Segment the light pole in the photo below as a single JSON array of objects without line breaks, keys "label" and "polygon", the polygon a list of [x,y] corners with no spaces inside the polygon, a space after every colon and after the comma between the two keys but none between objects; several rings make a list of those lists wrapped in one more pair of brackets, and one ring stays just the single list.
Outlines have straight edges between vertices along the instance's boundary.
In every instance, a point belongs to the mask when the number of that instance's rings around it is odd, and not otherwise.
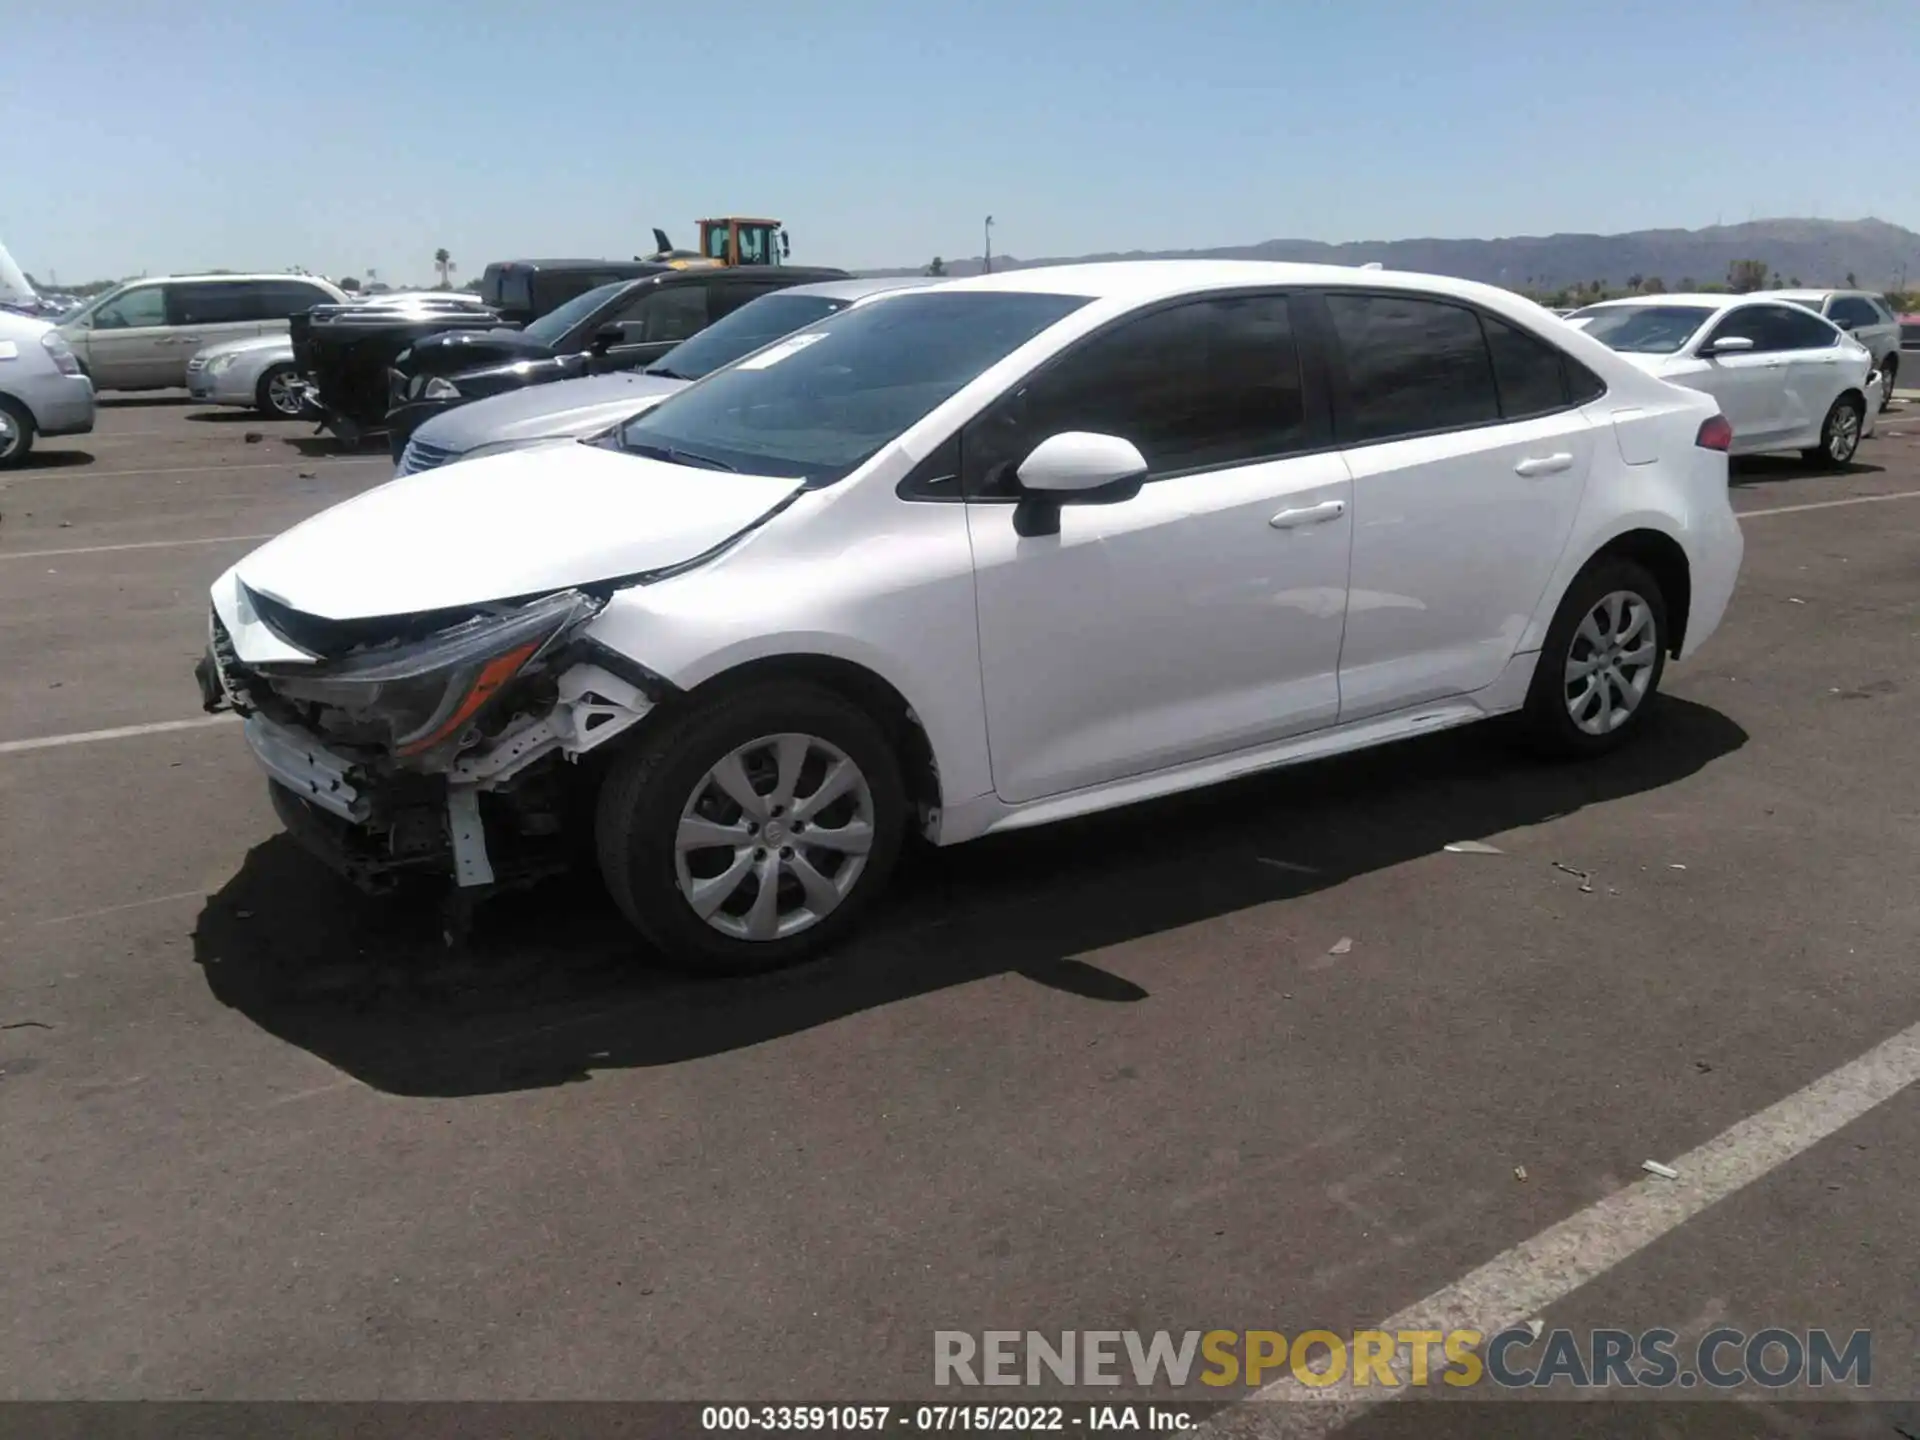
[{"label": "light pole", "polygon": [[983,273],[991,274],[991,232],[994,222],[993,216],[989,215],[985,217],[983,229],[985,240],[983,259]]}]

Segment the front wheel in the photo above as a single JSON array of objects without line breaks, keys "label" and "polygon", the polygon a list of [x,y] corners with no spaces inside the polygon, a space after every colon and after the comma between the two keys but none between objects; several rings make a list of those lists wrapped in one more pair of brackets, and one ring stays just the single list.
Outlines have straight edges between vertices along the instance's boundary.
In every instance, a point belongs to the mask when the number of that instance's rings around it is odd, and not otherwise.
[{"label": "front wheel", "polygon": [[1620,747],[1641,728],[1657,694],[1664,667],[1668,632],[1665,599],[1657,582],[1641,564],[1623,557],[1600,557],[1579,574],[1560,604],[1542,647],[1522,718],[1528,738],[1543,753],[1571,757],[1592,757]]},{"label": "front wheel", "polygon": [[692,708],[637,744],[608,774],[597,802],[596,835],[601,869],[613,899],[632,924],[673,962],[709,972],[746,973],[791,965],[819,953],[847,933],[883,889],[897,860],[905,832],[907,800],[897,757],[882,728],[866,712],[829,690],[801,681],[774,681]]},{"label": "front wheel", "polygon": [[271,417],[297,419],[304,414],[304,393],[298,382],[297,372],[292,364],[278,364],[271,367],[261,376],[256,388],[256,409]]},{"label": "front wheel", "polygon": [[35,425],[32,415],[22,404],[7,396],[0,396],[0,470],[23,463],[33,446],[35,435]]},{"label": "front wheel", "polygon": [[1879,409],[1883,413],[1890,409],[1896,388],[1899,362],[1897,355],[1889,355],[1881,368],[1881,392]]},{"label": "front wheel", "polygon": [[1864,421],[1864,407],[1861,401],[1851,395],[1843,395],[1834,402],[1824,421],[1819,446],[1802,453],[1808,464],[1828,469],[1843,468],[1851,462],[1860,442]]}]

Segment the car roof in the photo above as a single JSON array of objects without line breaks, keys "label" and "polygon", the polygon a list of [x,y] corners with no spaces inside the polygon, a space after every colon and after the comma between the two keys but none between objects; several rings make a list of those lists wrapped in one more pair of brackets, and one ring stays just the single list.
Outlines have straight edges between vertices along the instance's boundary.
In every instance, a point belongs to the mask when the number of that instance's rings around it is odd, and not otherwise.
[{"label": "car roof", "polygon": [[1576,313],[1597,308],[1639,306],[1670,306],[1722,310],[1749,303],[1784,303],[1788,297],[1779,293],[1754,293],[1742,294],[1681,292],[1618,297],[1580,307]]},{"label": "car roof", "polygon": [[332,289],[339,289],[334,283],[320,276],[287,272],[221,272],[215,273],[201,272],[137,278],[122,283],[129,286],[168,283],[247,282],[270,281],[295,281],[313,283]]},{"label": "car roof", "polygon": [[832,280],[792,287],[788,291],[776,292],[817,296],[822,298],[852,300],[893,290],[917,288],[943,283],[941,277],[911,276],[907,277],[860,277]]},{"label": "car roof", "polygon": [[492,270],[513,267],[544,270],[616,270],[624,274],[635,276],[668,271],[673,267],[660,262],[632,260],[561,258],[519,259],[490,262],[485,269]]},{"label": "car roof", "polygon": [[1550,313],[1509,289],[1449,276],[1397,270],[1286,262],[1174,259],[1100,262],[1034,267],[945,281],[942,288],[957,291],[1004,291],[1077,295],[1093,300],[1148,301],[1181,295],[1246,286],[1360,287],[1370,289],[1404,289],[1489,304],[1497,308],[1530,307],[1543,315]]}]

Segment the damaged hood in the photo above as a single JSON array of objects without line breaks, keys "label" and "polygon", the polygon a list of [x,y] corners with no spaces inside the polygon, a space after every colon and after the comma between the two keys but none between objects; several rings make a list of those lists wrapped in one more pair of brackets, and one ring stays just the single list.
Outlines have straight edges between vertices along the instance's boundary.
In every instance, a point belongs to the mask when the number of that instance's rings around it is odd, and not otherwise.
[{"label": "damaged hood", "polygon": [[524,596],[628,576],[693,560],[749,528],[804,487],[800,479],[737,474],[680,466],[585,445],[562,445],[481,458],[396,479],[317,515],[250,553],[231,572],[247,587],[300,612],[335,620],[398,616]]},{"label": "damaged hood", "polygon": [[632,372],[626,372],[525,388],[455,408],[424,423],[413,434],[419,441],[460,455],[483,445],[542,438],[575,438],[593,434],[685,387],[686,382]]}]

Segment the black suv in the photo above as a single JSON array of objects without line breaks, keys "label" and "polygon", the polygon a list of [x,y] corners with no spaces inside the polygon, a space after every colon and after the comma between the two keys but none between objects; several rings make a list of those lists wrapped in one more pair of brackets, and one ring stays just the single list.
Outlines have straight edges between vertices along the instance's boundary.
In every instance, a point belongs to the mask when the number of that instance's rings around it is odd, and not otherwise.
[{"label": "black suv", "polygon": [[391,452],[397,460],[415,428],[432,417],[470,401],[529,386],[613,371],[642,368],[717,320],[764,294],[798,285],[850,278],[844,270],[815,267],[741,267],[698,269],[656,265],[648,275],[601,284],[519,329],[454,330],[422,338],[397,356],[389,373],[389,410],[386,417]]}]

